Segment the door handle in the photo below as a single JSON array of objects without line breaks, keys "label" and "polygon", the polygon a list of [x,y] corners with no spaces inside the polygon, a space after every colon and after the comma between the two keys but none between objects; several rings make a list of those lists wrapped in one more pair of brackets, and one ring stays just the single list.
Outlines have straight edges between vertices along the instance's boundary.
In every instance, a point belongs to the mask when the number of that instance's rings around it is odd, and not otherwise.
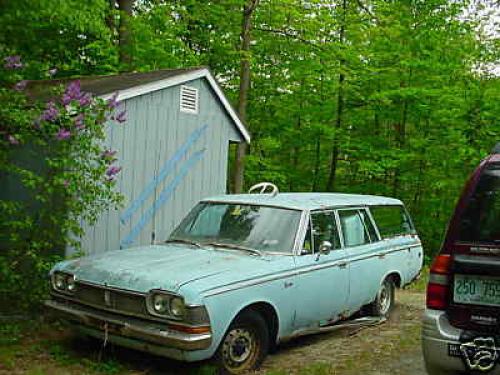
[{"label": "door handle", "polygon": [[341,269],[345,269],[348,263],[346,262],[342,262],[338,264],[338,267]]}]

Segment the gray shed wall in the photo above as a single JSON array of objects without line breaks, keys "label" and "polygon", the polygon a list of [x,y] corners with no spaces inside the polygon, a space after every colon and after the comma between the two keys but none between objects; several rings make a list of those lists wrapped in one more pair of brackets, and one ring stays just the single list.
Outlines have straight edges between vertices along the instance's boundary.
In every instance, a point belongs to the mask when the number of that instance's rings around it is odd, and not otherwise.
[{"label": "gray shed wall", "polygon": [[[156,241],[163,241],[192,207],[202,198],[226,192],[229,141],[241,142],[242,138],[234,123],[228,116],[218,99],[205,79],[201,78],[185,84],[199,89],[199,108],[198,115],[180,112],[180,85],[125,100],[122,106],[127,112],[127,121],[123,124],[111,124],[108,137],[109,148],[117,150],[118,164],[123,168],[117,178],[117,187],[125,196],[123,209],[105,212],[94,226],[90,227],[82,223],[86,233],[82,240],[82,250],[86,253],[94,253],[152,243],[153,232]],[[184,148],[188,150],[170,170],[165,179],[157,184],[153,193],[144,199],[128,220],[120,221],[130,204],[139,197],[144,190],[167,164]],[[171,189],[174,183],[179,183],[172,194],[164,200],[150,220],[147,219],[148,212],[161,195],[162,191]],[[139,229],[141,222],[145,225],[132,243],[123,243],[131,234]],[[200,130],[205,124],[207,130]]]}]

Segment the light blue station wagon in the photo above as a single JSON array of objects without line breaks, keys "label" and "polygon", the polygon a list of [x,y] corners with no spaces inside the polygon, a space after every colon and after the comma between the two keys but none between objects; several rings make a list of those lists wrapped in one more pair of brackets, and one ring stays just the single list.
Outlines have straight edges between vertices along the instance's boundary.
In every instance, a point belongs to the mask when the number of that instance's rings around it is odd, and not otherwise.
[{"label": "light blue station wagon", "polygon": [[420,272],[423,256],[421,243],[401,201],[385,197],[330,193],[275,193],[264,194],[225,195],[202,200],[184,219],[166,243],[109,252],[58,263],[51,272],[51,299],[45,304],[83,333],[121,345],[184,361],[196,361],[214,357],[224,373],[238,374],[258,367],[270,349],[279,343],[300,335],[317,332],[347,319],[359,311],[369,315],[388,316],[394,302],[394,289],[410,283]]}]

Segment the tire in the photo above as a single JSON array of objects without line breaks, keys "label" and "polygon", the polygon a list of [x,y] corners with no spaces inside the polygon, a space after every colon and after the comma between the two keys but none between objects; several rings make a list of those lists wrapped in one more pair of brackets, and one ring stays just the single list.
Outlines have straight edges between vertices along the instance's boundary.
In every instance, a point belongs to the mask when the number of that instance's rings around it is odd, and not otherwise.
[{"label": "tire", "polygon": [[377,293],[375,300],[367,306],[367,313],[372,316],[377,316],[381,317],[388,318],[390,314],[394,307],[395,301],[395,284],[391,278],[386,278],[382,283]]},{"label": "tire", "polygon": [[243,312],[232,322],[221,343],[214,358],[217,366],[219,374],[241,374],[255,370],[259,367],[265,358],[269,350],[269,331],[266,323],[261,314],[255,311],[249,310]]}]

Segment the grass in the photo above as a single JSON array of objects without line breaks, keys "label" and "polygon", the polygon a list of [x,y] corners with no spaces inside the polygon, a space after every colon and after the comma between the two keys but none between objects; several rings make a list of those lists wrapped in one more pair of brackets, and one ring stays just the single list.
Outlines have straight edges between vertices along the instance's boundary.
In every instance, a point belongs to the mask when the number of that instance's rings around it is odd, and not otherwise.
[{"label": "grass", "polygon": [[408,288],[408,290],[413,291],[425,293],[427,285],[429,278],[429,266],[425,265],[422,269],[420,278],[411,284]]}]

